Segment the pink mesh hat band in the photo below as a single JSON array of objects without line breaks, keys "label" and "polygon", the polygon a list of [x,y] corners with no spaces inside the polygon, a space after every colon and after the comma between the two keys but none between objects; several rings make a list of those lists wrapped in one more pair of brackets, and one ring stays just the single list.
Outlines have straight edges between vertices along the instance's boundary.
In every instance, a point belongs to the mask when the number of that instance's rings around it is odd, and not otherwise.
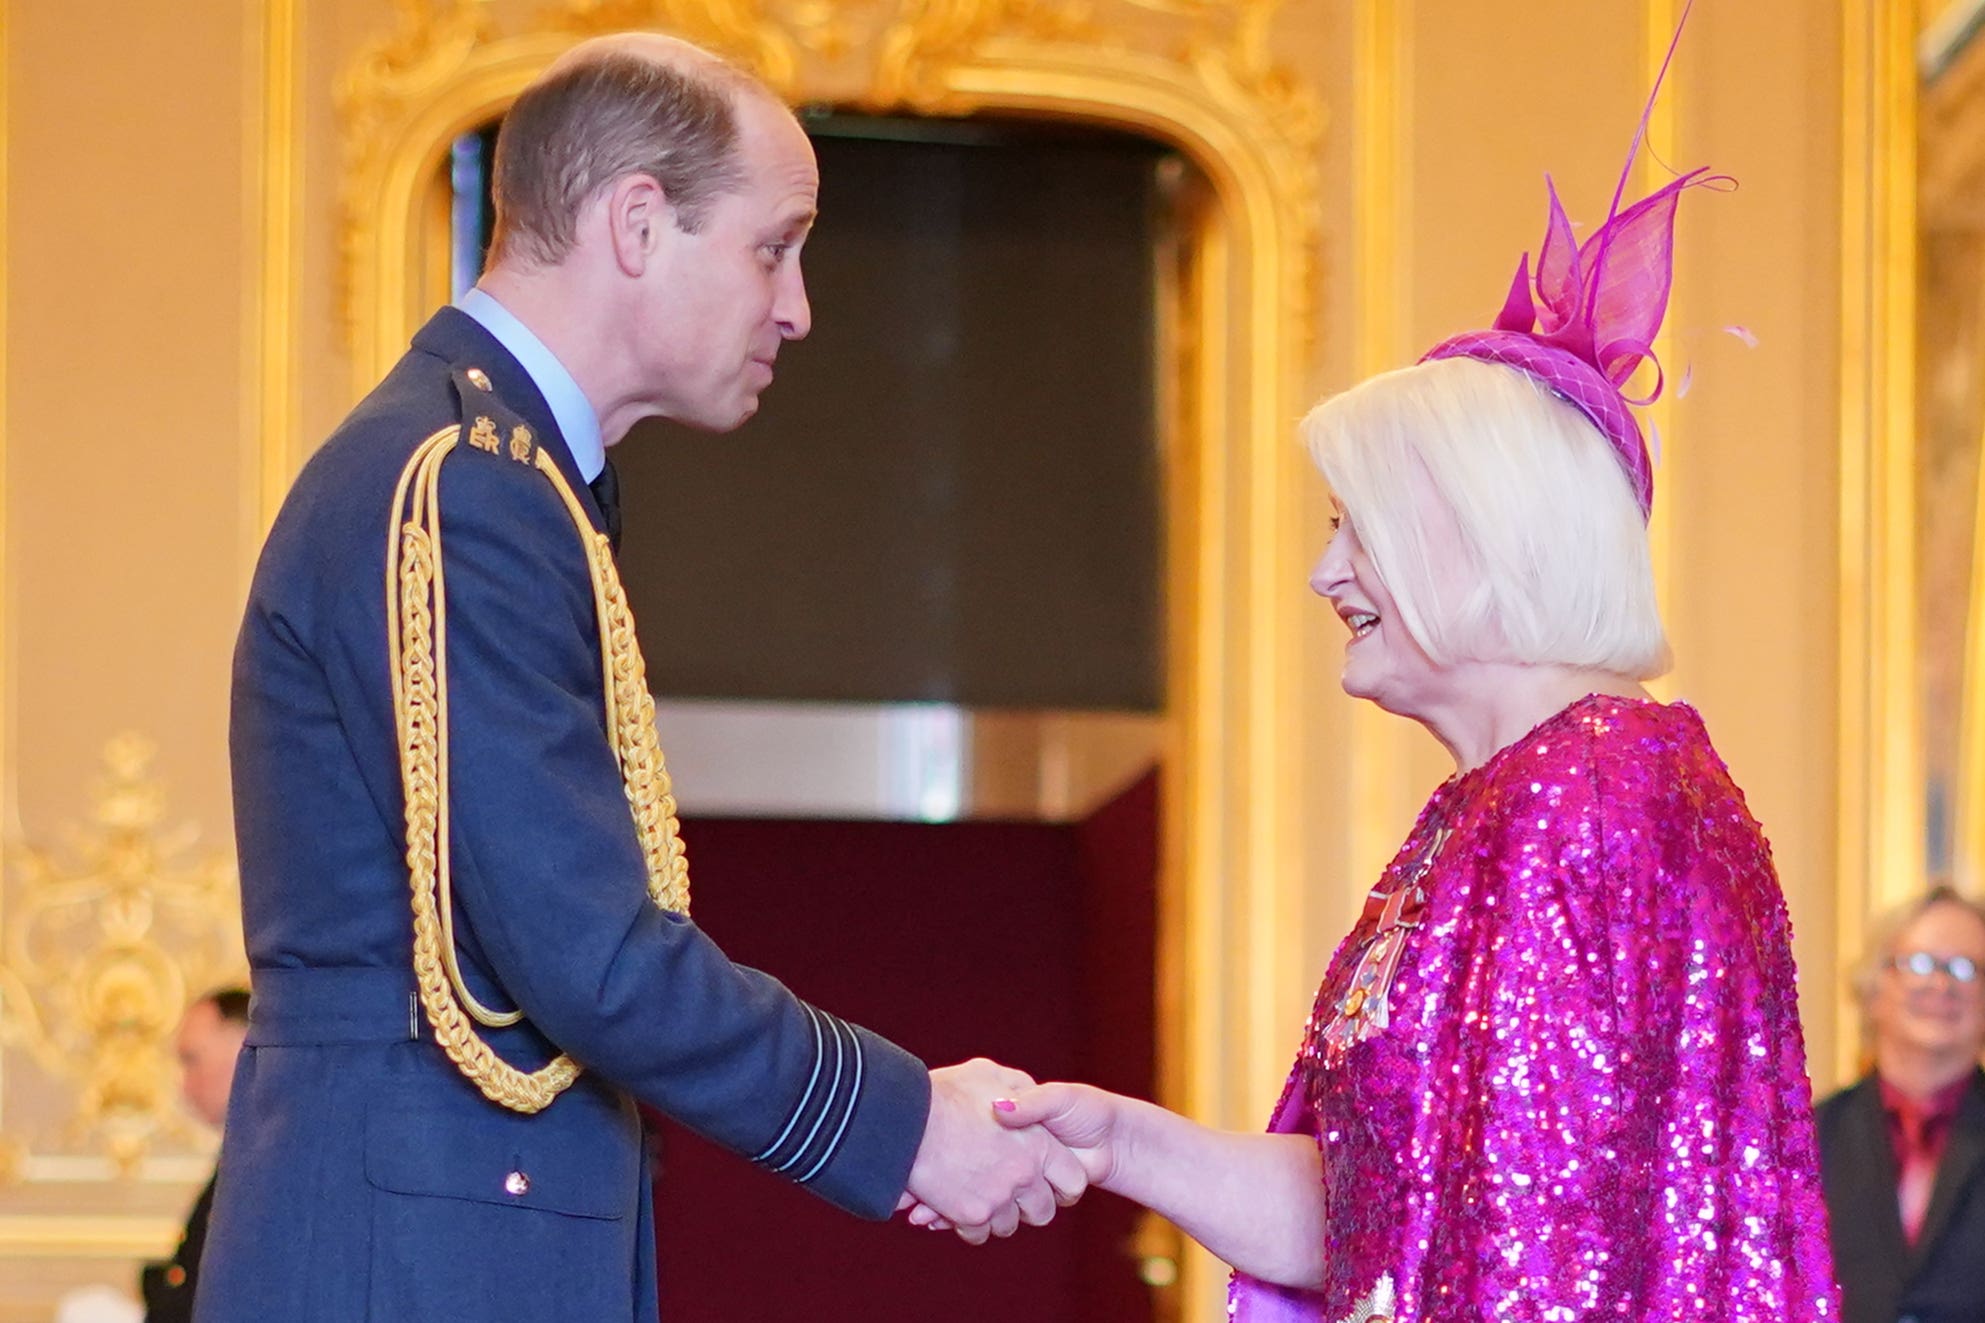
[{"label": "pink mesh hat band", "polygon": [[1463,333],[1438,344],[1421,361],[1466,357],[1509,366],[1527,373],[1583,413],[1611,444],[1626,471],[1644,516],[1651,512],[1653,489],[1651,457],[1637,421],[1614,385],[1589,364],[1572,353],[1526,333],[1493,330]]}]

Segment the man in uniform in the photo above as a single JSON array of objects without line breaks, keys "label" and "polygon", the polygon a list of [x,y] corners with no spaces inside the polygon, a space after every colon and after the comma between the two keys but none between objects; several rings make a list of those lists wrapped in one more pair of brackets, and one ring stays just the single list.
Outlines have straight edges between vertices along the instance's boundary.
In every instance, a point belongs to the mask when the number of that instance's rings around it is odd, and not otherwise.
[{"label": "man in uniform", "polygon": [[1083,1188],[1079,1164],[1041,1131],[1002,1134],[989,1105],[1027,1078],[983,1060],[938,1070],[728,960],[685,916],[686,876],[642,669],[607,539],[617,522],[605,450],[649,416],[725,431],[752,415],[781,346],[810,327],[798,256],[813,219],[818,178],[810,144],[787,109],[750,77],[680,41],[631,35],[578,46],[521,95],[501,129],[493,177],[498,227],[481,287],[428,322],[399,364],[307,463],[271,532],[253,584],[235,659],[231,739],[245,926],[256,1000],[234,1092],[197,1312],[203,1323],[393,1320],[641,1320],[656,1317],[653,1226],[636,1098],[856,1214],[877,1219],[919,1200],[976,1239],[1045,1220]]}]

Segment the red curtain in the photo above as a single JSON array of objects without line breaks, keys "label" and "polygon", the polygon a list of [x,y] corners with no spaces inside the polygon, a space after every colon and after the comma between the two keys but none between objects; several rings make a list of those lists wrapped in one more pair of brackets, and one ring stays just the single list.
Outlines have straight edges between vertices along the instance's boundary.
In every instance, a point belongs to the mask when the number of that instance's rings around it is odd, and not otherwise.
[{"label": "red curtain", "polygon": [[[1157,860],[1157,775],[1152,772],[1081,824],[992,823],[922,824],[702,819],[685,824],[698,921],[735,959],[774,973],[802,996],[887,1036],[936,1065],[985,1054],[1044,1078],[1082,1079],[1148,1096],[1155,1084],[1153,1007]],[[1061,1214],[1054,1225],[976,1250],[947,1235],[861,1223],[665,1122],[659,1128],[658,1226],[663,1312],[669,1323],[739,1323],[760,1320],[1023,1320],[1040,1323],[1149,1320],[1149,1302],[1125,1248],[1137,1210],[1103,1194]]]}]

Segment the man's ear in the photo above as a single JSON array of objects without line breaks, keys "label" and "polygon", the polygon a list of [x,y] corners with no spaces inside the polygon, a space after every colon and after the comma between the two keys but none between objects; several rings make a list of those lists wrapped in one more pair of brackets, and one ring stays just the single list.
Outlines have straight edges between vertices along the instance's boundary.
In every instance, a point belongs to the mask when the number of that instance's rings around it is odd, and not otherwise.
[{"label": "man's ear", "polygon": [[628,276],[641,276],[658,250],[666,228],[675,226],[674,211],[657,180],[646,174],[632,174],[619,179],[609,188],[606,200],[606,220],[616,264]]}]

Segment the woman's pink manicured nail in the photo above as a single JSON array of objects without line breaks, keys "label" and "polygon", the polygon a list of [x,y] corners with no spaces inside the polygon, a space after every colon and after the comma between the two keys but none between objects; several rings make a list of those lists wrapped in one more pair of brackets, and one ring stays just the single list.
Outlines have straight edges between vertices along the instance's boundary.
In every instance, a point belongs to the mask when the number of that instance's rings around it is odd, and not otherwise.
[{"label": "woman's pink manicured nail", "polygon": [[1010,1099],[998,1099],[993,1102],[993,1107],[1002,1112],[1011,1112],[1017,1110],[1017,1103]]}]

